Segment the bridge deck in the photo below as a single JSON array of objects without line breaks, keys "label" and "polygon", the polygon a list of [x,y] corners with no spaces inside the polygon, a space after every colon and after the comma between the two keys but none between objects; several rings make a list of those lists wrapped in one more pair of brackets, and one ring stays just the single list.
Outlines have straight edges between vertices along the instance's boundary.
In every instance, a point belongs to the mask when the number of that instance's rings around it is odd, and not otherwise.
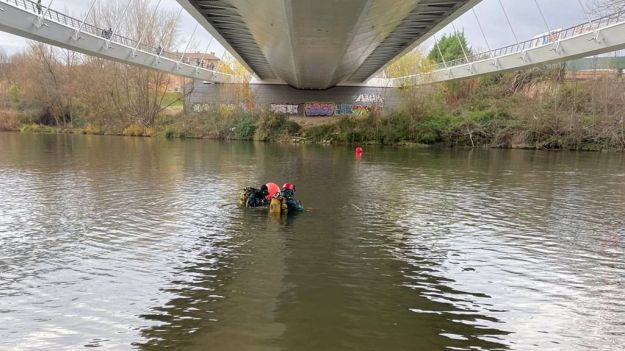
[{"label": "bridge deck", "polygon": [[215,82],[238,82],[233,76],[194,65],[181,62],[181,57],[172,54],[159,49],[139,44],[134,40],[118,35],[111,35],[110,39],[102,36],[103,30],[54,10],[43,7],[40,16],[35,2],[27,0],[0,0],[0,30],[23,37],[90,55],[125,63],[153,69],[173,74]]},{"label": "bridge deck", "polygon": [[566,61],[618,50],[625,48],[625,10],[604,17],[543,36],[505,47],[477,54],[458,60],[437,65],[431,72],[390,79],[388,86],[403,86],[427,84],[464,79],[493,73],[509,71],[541,65]]}]

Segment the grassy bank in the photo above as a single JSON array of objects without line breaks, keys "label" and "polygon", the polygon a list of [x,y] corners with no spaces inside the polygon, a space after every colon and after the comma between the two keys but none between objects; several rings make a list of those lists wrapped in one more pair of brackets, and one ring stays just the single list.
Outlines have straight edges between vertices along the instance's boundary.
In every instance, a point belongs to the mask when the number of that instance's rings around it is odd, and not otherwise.
[{"label": "grassy bank", "polygon": [[[373,114],[361,117],[333,117],[320,120],[296,118],[270,113],[223,112],[184,114],[160,114],[151,125],[138,124],[135,118],[89,118],[89,123],[78,124],[79,118],[69,127],[55,127],[38,123],[36,112],[0,110],[0,129],[21,131],[25,133],[57,133],[61,132],[175,138],[205,138],[225,140],[252,140],[282,142],[351,143],[395,145],[400,144],[443,145],[457,147],[485,147],[586,150],[625,150],[625,82],[622,78],[607,77],[584,81],[564,80],[560,70],[536,69],[528,72],[495,76],[435,86],[402,89],[404,105],[397,111],[389,111],[384,115]],[[294,120],[305,121],[301,126]]]},{"label": "grassy bank", "polygon": [[403,92],[405,104],[400,111],[390,112],[384,116],[372,115],[365,118],[343,118],[334,124],[311,127],[302,133],[307,139],[316,142],[400,144],[413,143],[430,145],[437,144],[466,147],[484,147],[585,150],[625,150],[625,80],[617,77],[606,77],[585,81],[565,80],[560,70],[537,69],[522,73],[493,76],[461,82],[449,83],[433,87],[406,88]]}]

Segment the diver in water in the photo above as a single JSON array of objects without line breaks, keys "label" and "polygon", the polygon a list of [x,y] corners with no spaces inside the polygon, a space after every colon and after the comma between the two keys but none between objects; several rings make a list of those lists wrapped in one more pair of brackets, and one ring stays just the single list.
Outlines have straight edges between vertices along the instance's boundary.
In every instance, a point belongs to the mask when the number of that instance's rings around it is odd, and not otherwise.
[{"label": "diver in water", "polygon": [[294,196],[295,190],[296,192],[295,186],[291,183],[285,183],[282,188],[281,194],[283,198],[286,202],[287,206],[289,212],[296,212],[303,211],[304,208],[300,201],[297,201]]},{"label": "diver in water", "polygon": [[267,206],[269,202],[267,198],[268,194],[269,194],[268,190],[267,185],[263,184],[260,189],[250,188],[246,188],[244,192],[245,202],[244,200],[245,207],[260,207]]}]

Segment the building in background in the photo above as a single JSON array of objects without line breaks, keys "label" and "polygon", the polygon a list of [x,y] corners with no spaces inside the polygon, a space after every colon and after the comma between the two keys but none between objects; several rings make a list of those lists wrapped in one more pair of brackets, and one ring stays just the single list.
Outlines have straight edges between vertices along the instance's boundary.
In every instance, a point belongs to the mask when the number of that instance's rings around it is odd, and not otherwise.
[{"label": "building in background", "polygon": [[614,76],[623,77],[623,72],[625,69],[625,51],[617,51],[617,52],[569,61],[565,63],[566,77],[572,79],[589,79],[604,76]]},{"label": "building in background", "polygon": [[[211,70],[214,70],[218,68],[218,65],[221,60],[215,56],[215,52],[206,53],[198,52],[190,52],[184,53],[180,52],[176,52],[172,54],[183,58],[182,62],[187,64],[194,65]],[[167,91],[182,92],[185,82],[185,78],[180,76],[170,75],[170,84]]]}]

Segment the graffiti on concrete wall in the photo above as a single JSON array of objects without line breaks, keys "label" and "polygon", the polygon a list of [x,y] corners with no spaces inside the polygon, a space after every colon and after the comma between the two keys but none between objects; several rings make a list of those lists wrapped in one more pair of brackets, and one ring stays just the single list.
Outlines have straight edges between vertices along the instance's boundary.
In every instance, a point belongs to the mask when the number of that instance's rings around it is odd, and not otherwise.
[{"label": "graffiti on concrete wall", "polygon": [[[270,112],[291,115],[302,115],[310,117],[333,116],[359,116],[366,115],[372,112],[383,112],[384,97],[378,94],[361,94],[359,95],[353,95],[351,102],[338,103],[330,102],[308,102],[299,104],[295,103],[272,103],[268,106],[263,104],[262,108],[266,110],[268,108]],[[213,112],[227,115],[235,113],[238,111],[252,111],[255,107],[253,103],[248,105],[244,104],[196,103],[192,105],[192,111],[197,113],[206,112]]]},{"label": "graffiti on concrete wall", "polygon": [[337,104],[335,114],[338,116],[348,116],[353,114],[353,105],[351,104]]},{"label": "graffiti on concrete wall", "polygon": [[202,104],[196,103],[198,104],[193,104],[192,108],[193,112],[199,113],[202,112],[208,112],[210,109],[210,104]]},{"label": "graffiti on concrete wall", "polygon": [[365,105],[378,104],[382,104],[385,102],[384,101],[383,97],[377,94],[360,94],[355,100],[355,104]]},{"label": "graffiti on concrete wall", "polygon": [[252,108],[244,103],[236,104],[225,104],[205,103],[203,104],[197,103],[192,105],[192,111],[196,113],[207,112],[218,112],[224,114],[231,114],[237,111],[248,111],[253,109],[253,105]]},{"label": "graffiti on concrete wall", "polygon": [[335,104],[328,102],[313,102],[309,103],[304,103],[304,111],[306,116],[314,117],[315,116],[333,116],[335,111]]},{"label": "graffiti on concrete wall", "polygon": [[297,115],[299,112],[299,105],[295,104],[276,104],[274,103],[270,105],[270,111],[275,113],[279,113],[293,115]]},{"label": "graffiti on concrete wall", "polygon": [[352,105],[353,115],[359,116],[363,116],[369,114],[372,110],[370,106],[362,105]]}]

